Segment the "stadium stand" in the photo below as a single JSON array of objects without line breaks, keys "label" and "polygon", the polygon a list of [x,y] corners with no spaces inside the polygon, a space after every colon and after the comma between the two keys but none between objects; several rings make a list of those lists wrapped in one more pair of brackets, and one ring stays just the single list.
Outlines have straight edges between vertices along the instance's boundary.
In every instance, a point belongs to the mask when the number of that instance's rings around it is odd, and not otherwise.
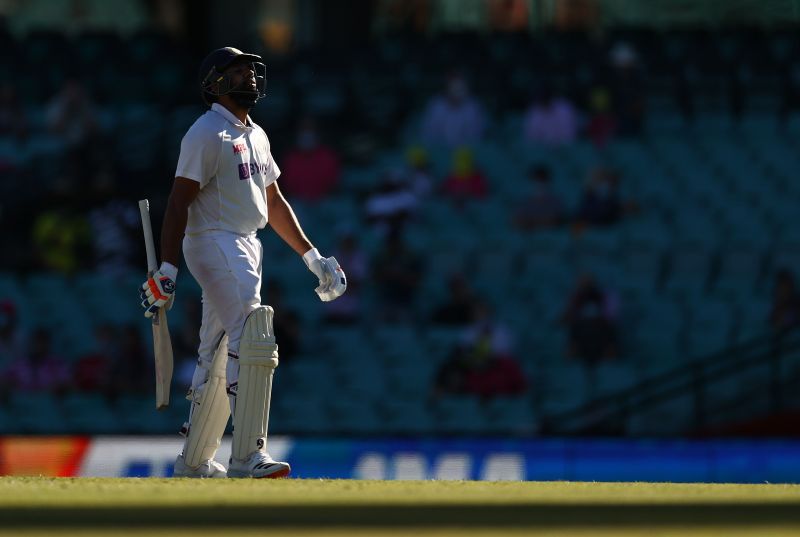
[{"label": "stadium stand", "polygon": [[[268,99],[253,112],[282,151],[298,109],[315,114],[328,130],[346,159],[339,190],[311,208],[296,204],[311,235],[327,249],[335,245],[337,224],[362,225],[361,203],[391,163],[403,165],[408,145],[415,143],[420,110],[449,65],[465,63],[476,95],[492,113],[492,123],[484,141],[474,147],[475,159],[490,183],[488,198],[457,207],[435,192],[420,201],[420,209],[403,230],[405,238],[426,259],[421,294],[427,298],[416,318],[402,324],[374,321],[375,287],[367,277],[364,319],[354,327],[329,326],[310,292],[313,283],[288,250],[265,235],[265,278],[282,277],[285,300],[301,317],[304,347],[278,368],[271,428],[280,433],[532,435],[540,431],[542,417],[576,408],[598,397],[620,392],[652,376],[767,333],[773,277],[780,268],[800,269],[800,237],[793,223],[800,192],[795,178],[800,167],[794,139],[800,130],[797,113],[781,117],[781,77],[800,45],[795,34],[733,33],[715,36],[630,30],[619,34],[635,46],[645,68],[647,107],[644,133],[597,147],[586,139],[554,149],[526,145],[521,138],[522,113],[535,80],[567,84],[579,96],[589,78],[600,77],[604,51],[580,36],[549,35],[545,38],[500,37],[487,41],[444,36],[424,47],[398,39],[362,52],[361,63],[276,60]],[[44,116],[46,103],[67,77],[68,57],[85,70],[112,54],[118,61],[86,78],[99,115],[107,143],[121,192],[132,201],[147,194],[162,205],[182,134],[201,108],[191,88],[193,57],[179,46],[162,56],[167,37],[150,32],[133,34],[87,33],[72,37],[44,31],[31,33],[13,46],[24,54],[2,56],[0,72],[9,73],[22,64],[56,66],[35,79],[23,77],[17,88],[33,125]],[[98,322],[139,325],[146,341],[150,334],[136,307],[137,272],[119,278],[91,272],[79,276],[35,269],[35,252],[19,252],[0,273],[0,297],[16,303],[24,331],[46,323],[60,352],[70,362],[91,349],[88,335]],[[514,352],[530,381],[526,394],[483,401],[467,395],[449,395],[432,405],[427,400],[436,369],[462,337],[462,330],[427,325],[428,306],[443,297],[449,273],[460,270],[514,334]],[[149,395],[123,394],[112,403],[94,393],[49,400],[5,388],[0,421],[1,433],[80,431],[89,433],[170,432],[183,423],[182,386],[175,386],[172,411],[154,418]],[[637,207],[611,226],[524,231],[511,228],[511,209],[527,187],[525,171],[540,162],[552,168],[555,188],[573,211],[590,170],[599,165],[618,172],[620,196]],[[618,359],[592,366],[566,358],[567,327],[558,321],[575,280],[585,272],[616,293],[621,346]],[[67,150],[56,136],[32,147],[29,140],[2,136],[0,154],[4,184],[38,176],[35,163],[46,157],[56,168]],[[683,434],[695,426],[691,397],[686,394],[628,420],[624,435]],[[433,146],[426,148],[438,183],[449,172],[452,150]],[[350,139],[357,130],[367,130],[377,141],[366,157]],[[682,112],[679,82],[691,68],[688,92],[692,113]],[[384,240],[366,231],[359,243],[372,255]],[[196,298],[195,288],[184,271],[177,296]],[[158,54],[160,62],[145,82],[136,74]],[[742,88],[741,110],[729,102],[734,78]],[[560,73],[559,66],[575,60],[591,71],[581,80],[581,68]],[[741,389],[735,382],[710,388],[723,397]],[[6,225],[31,206],[5,207]],[[684,61],[696,40],[709,53]],[[88,204],[72,193],[72,210],[83,215]],[[738,63],[757,75],[732,77],[730,70]],[[16,249],[20,239],[4,238],[4,249]],[[493,75],[476,77],[474,73],[488,65]],[[176,309],[173,327],[184,322]]]}]

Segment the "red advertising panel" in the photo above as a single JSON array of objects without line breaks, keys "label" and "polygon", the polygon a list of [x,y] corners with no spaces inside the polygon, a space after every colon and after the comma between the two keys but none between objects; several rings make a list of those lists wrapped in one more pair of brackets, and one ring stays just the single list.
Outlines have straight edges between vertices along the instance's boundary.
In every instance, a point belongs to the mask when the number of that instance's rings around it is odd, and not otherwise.
[{"label": "red advertising panel", "polygon": [[69,436],[57,437],[12,437],[0,437],[0,475],[25,476],[33,476],[70,477],[76,476],[90,442],[90,438]]}]

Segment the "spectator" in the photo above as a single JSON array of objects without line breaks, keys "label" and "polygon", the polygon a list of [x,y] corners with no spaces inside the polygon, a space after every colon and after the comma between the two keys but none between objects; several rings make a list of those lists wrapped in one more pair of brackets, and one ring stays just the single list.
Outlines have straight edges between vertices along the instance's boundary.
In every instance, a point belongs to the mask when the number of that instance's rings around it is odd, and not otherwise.
[{"label": "spectator", "polygon": [[93,196],[95,201],[88,213],[88,218],[95,270],[100,273],[112,276],[123,276],[141,267],[141,251],[139,247],[141,240],[140,216],[135,204],[122,197],[117,190],[117,186],[112,176],[107,174],[96,175],[93,187]]},{"label": "spectator", "polygon": [[482,365],[472,358],[480,359],[484,357],[478,354],[471,354],[469,349],[463,344],[458,344],[450,353],[447,359],[439,366],[435,375],[434,384],[431,395],[431,399],[434,403],[444,395],[458,395],[471,393],[466,379],[476,371],[480,371],[479,366]]},{"label": "spectator", "polygon": [[551,171],[547,166],[539,164],[529,169],[528,178],[532,181],[534,189],[532,193],[518,208],[514,217],[514,224],[518,229],[529,231],[556,227],[563,223],[565,216],[564,205],[560,196],[552,189]]},{"label": "spectator", "polygon": [[83,84],[74,78],[70,78],[64,84],[60,92],[48,104],[46,120],[49,128],[53,133],[60,135],[69,146],[74,147],[87,143],[96,132],[99,126],[94,105],[91,100]]},{"label": "spectator", "polygon": [[[278,280],[271,278],[266,281],[264,292],[265,303],[270,305],[274,310],[273,325],[276,341],[279,347],[280,361],[286,363],[299,354],[302,348],[302,323],[299,315],[294,309],[284,303],[283,297],[284,287]],[[348,269],[348,277],[350,272]]]},{"label": "spectator", "polygon": [[576,213],[576,223],[579,228],[588,227],[606,227],[617,223],[622,217],[626,209],[620,198],[618,189],[619,181],[619,175],[615,172],[603,167],[596,167],[590,173],[590,177],[583,191]]},{"label": "spectator", "polygon": [[384,173],[382,181],[376,190],[368,196],[365,202],[365,212],[367,220],[379,234],[385,236],[395,233],[400,233],[403,227],[417,209],[419,203],[417,198],[408,186],[408,182],[403,170],[399,169],[391,169]]},{"label": "spectator", "polygon": [[102,393],[112,398],[111,370],[118,351],[117,345],[118,339],[115,328],[107,323],[102,323],[94,327],[94,342],[93,349],[88,353],[80,357],[73,368],[73,385],[79,391],[85,392]]},{"label": "spectator", "polygon": [[616,323],[618,304],[615,295],[600,288],[591,275],[583,275],[579,280],[567,303],[561,318],[562,323],[566,325],[568,330],[568,342],[567,357],[579,359],[591,366],[603,360],[618,358],[619,354],[618,336]]},{"label": "spectator", "polygon": [[482,107],[476,99],[471,96],[466,82],[460,74],[453,73],[448,78],[445,92],[432,98],[423,114],[421,135],[424,142],[430,144],[440,144],[452,147],[475,144],[481,140],[485,127],[485,115]]},{"label": "spectator", "polygon": [[527,142],[549,146],[558,146],[567,145],[575,141],[579,126],[579,117],[574,105],[565,97],[561,95],[556,95],[550,87],[545,87],[536,94],[525,115],[523,129],[524,138]]},{"label": "spectator", "polygon": [[464,330],[463,339],[466,344],[474,346],[483,338],[487,336],[492,354],[497,355],[512,355],[512,336],[508,327],[503,323],[494,318],[489,304],[481,300],[477,300],[473,305],[471,309],[471,321],[469,326]]},{"label": "spectator", "polygon": [[321,142],[314,119],[306,117],[299,124],[295,145],[287,154],[284,159],[281,180],[282,187],[289,196],[305,201],[315,202],[325,198],[332,192],[339,180],[340,174],[340,164],[338,155],[332,148]]},{"label": "spectator", "polygon": [[382,249],[375,256],[371,264],[378,297],[379,308],[378,317],[385,321],[406,321],[412,318],[418,292],[420,287],[423,265],[421,258],[417,253],[408,248],[399,232],[393,232],[388,237]]},{"label": "spectator", "polygon": [[336,324],[351,324],[359,321],[362,314],[362,299],[363,285],[369,273],[369,262],[367,256],[359,247],[355,233],[350,229],[340,231],[339,242],[334,256],[341,265],[348,267],[347,271],[348,285],[347,292],[336,300],[325,304],[325,321]]},{"label": "spectator", "polygon": [[448,282],[449,295],[445,301],[436,307],[431,317],[432,323],[439,325],[462,326],[468,325],[472,318],[472,312],[477,299],[472,291],[469,287],[466,279],[462,273],[455,273],[450,275]]},{"label": "spectator", "polygon": [[420,146],[413,146],[407,149],[406,157],[408,169],[408,181],[410,189],[420,202],[427,198],[433,190],[434,184],[434,178],[430,168],[429,158],[425,149]]},{"label": "spectator", "polygon": [[628,44],[621,41],[611,49],[610,56],[612,69],[611,84],[615,114],[618,120],[618,134],[623,137],[640,136],[643,130],[645,114],[645,94],[644,83],[637,52]]},{"label": "spectator", "polygon": [[488,195],[488,185],[486,179],[481,170],[477,169],[474,163],[472,151],[466,148],[461,148],[453,153],[453,167],[451,172],[442,185],[442,192],[449,197],[458,205],[463,204],[466,200],[483,198]]},{"label": "spectator", "polygon": [[775,278],[772,303],[769,318],[769,322],[773,330],[778,333],[797,328],[800,324],[800,296],[798,294],[793,273],[788,269],[782,267],[777,273]]},{"label": "spectator", "polygon": [[490,0],[486,2],[488,26],[494,31],[501,32],[515,32],[522,33],[528,31],[530,22],[530,3],[525,0]]},{"label": "spectator", "polygon": [[511,352],[510,335],[505,326],[493,320],[487,305],[479,301],[473,306],[473,322],[466,330],[463,339],[453,350],[449,358],[441,365],[436,374],[432,397],[434,401],[444,394],[473,394],[485,400],[500,395],[515,395],[525,392],[527,383],[523,371]]},{"label": "spectator", "polygon": [[1,369],[12,363],[24,354],[24,334],[19,324],[17,309],[15,305],[10,299],[0,300],[0,369]]},{"label": "spectator", "polygon": [[20,391],[33,392],[47,392],[61,396],[71,387],[71,373],[68,365],[63,358],[52,351],[51,328],[38,327],[31,335],[28,342],[28,350],[11,363],[2,377],[6,388]]},{"label": "spectator", "polygon": [[67,167],[66,174],[73,183],[90,170],[97,169],[96,162],[102,158],[103,144],[97,143],[97,137],[100,127],[95,106],[83,84],[75,78],[70,78],[64,84],[61,90],[49,103],[46,112],[46,121],[50,131],[61,138],[66,146]]},{"label": "spectator", "polygon": [[589,95],[590,107],[590,116],[586,128],[586,135],[593,143],[597,147],[601,149],[605,147],[615,134],[617,129],[617,121],[610,107],[610,96],[608,91],[605,87],[599,86],[593,89]]},{"label": "spectator", "polygon": [[45,210],[38,214],[34,222],[32,232],[32,241],[34,253],[34,263],[39,269],[59,272],[65,274],[72,274],[85,265],[90,257],[88,253],[90,247],[89,226],[85,217],[72,210],[69,206],[61,206],[49,210]]}]

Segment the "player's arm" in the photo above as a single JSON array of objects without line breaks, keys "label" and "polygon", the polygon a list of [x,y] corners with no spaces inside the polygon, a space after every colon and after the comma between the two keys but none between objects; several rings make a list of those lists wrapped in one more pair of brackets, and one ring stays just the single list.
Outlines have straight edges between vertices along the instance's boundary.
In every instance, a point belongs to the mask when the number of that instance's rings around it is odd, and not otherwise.
[{"label": "player's arm", "polygon": [[305,235],[291,207],[280,191],[278,184],[274,182],[266,188],[269,219],[270,225],[281,238],[297,253],[302,257],[310,271],[318,277],[319,285],[315,290],[322,301],[328,301],[333,300],[345,292],[347,286],[345,274],[334,257],[325,258],[321,255]]},{"label": "player's arm", "polygon": [[266,188],[269,219],[269,224],[275,231],[298,255],[302,256],[314,247],[303,231],[291,207],[282,194],[276,182],[274,182]]},{"label": "player's arm", "polygon": [[198,195],[200,188],[199,182],[182,177],[176,177],[168,200],[161,231],[161,256],[162,262],[166,262],[176,267],[180,264],[181,245],[187,224],[189,206]]}]

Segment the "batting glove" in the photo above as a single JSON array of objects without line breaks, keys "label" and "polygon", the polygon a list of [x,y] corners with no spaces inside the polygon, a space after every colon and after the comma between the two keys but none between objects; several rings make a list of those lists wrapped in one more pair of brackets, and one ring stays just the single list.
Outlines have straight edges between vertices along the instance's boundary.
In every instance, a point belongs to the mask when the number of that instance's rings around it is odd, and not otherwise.
[{"label": "batting glove", "polygon": [[323,302],[331,301],[337,298],[343,294],[347,287],[346,275],[336,259],[333,257],[325,258],[321,256],[316,248],[315,248],[304,254],[303,258],[309,270],[317,276],[319,280],[319,286],[314,290]]},{"label": "batting glove", "polygon": [[153,273],[142,285],[140,289],[141,304],[145,311],[145,317],[152,317],[155,312],[169,303],[170,306],[175,292],[175,281],[177,274],[177,268],[168,263],[163,262],[159,270]]}]

